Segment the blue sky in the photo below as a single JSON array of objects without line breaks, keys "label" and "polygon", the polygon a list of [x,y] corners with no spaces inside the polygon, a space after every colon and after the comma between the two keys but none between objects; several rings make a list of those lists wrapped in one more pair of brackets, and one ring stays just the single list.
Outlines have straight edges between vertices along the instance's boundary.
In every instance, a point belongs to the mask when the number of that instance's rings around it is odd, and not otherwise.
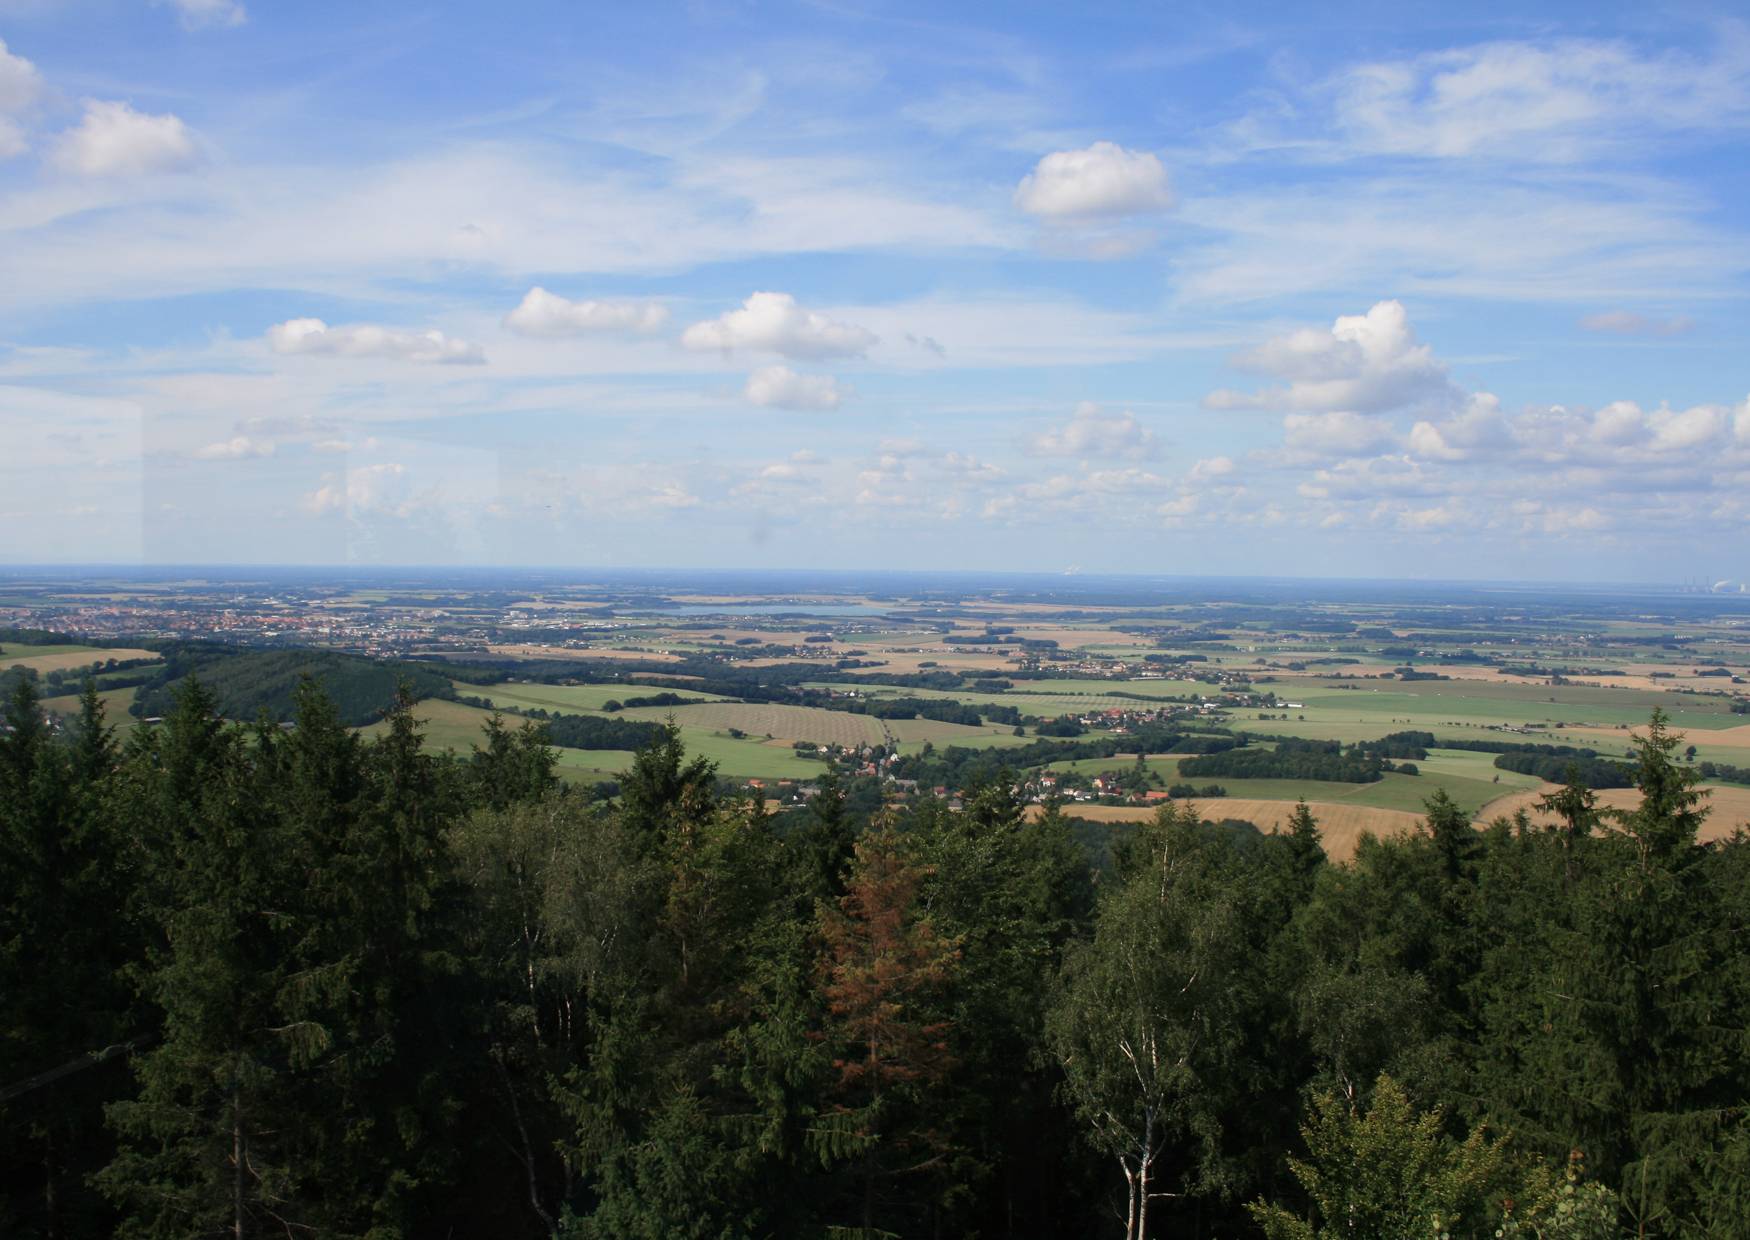
[{"label": "blue sky", "polygon": [[0,0],[0,562],[79,561],[870,567],[1652,580],[1750,575],[1750,26],[1726,6],[1307,6],[741,4],[433,6],[169,0]]}]

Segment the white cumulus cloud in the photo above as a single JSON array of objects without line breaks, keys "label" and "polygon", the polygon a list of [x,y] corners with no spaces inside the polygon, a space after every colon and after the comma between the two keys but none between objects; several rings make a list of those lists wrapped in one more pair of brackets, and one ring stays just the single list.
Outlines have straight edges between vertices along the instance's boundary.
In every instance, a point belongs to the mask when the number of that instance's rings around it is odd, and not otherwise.
[{"label": "white cumulus cloud", "polygon": [[1082,402],[1077,406],[1070,421],[1065,425],[1036,436],[1031,442],[1030,449],[1035,455],[1096,457],[1141,456],[1151,453],[1155,446],[1155,434],[1143,426],[1131,410],[1109,415],[1093,402]]},{"label": "white cumulus cloud", "polygon": [[331,327],[319,318],[299,318],[275,325],[268,330],[267,338],[274,351],[283,355],[322,355],[355,358],[384,358],[444,364],[480,364],[486,360],[480,346],[448,336],[437,330],[414,332],[367,324]]},{"label": "white cumulus cloud", "polygon": [[1410,431],[1409,446],[1414,454],[1427,458],[1456,461],[1512,450],[1516,443],[1511,425],[1500,409],[1498,399],[1490,393],[1479,393],[1472,397],[1466,408],[1454,417],[1440,422],[1418,421]]},{"label": "white cumulus cloud", "polygon": [[838,409],[846,393],[832,376],[799,374],[781,364],[758,369],[748,379],[744,389],[745,398],[755,405],[795,410],[824,411]]},{"label": "white cumulus cloud", "polygon": [[54,162],[64,170],[87,176],[140,175],[180,170],[193,164],[199,156],[193,135],[181,119],[171,114],[154,115],[139,112],[123,101],[86,100],[81,123],[61,136],[54,152]]},{"label": "white cumulus cloud", "polygon": [[527,336],[556,337],[612,332],[654,332],[663,327],[669,318],[667,307],[651,301],[569,300],[537,286],[530,289],[519,305],[505,317],[505,325],[513,331]]},{"label": "white cumulus cloud", "polygon": [[1045,155],[1017,187],[1014,197],[1017,207],[1028,214],[1053,219],[1073,219],[1130,215],[1163,211],[1174,203],[1166,172],[1158,157],[1150,153],[1129,150],[1109,141],[1099,141],[1084,149],[1060,151]]},{"label": "white cumulus cloud", "polygon": [[1205,397],[1206,406],[1219,409],[1284,409],[1300,411],[1373,413],[1421,405],[1451,403],[1459,394],[1429,346],[1417,341],[1402,303],[1392,300],[1378,302],[1365,314],[1338,317],[1330,329],[1302,329],[1274,339],[1234,359],[1237,366],[1283,380],[1285,385],[1248,393],[1221,389]]},{"label": "white cumulus cloud", "polygon": [[732,351],[738,349],[765,351],[800,360],[858,356],[878,341],[876,336],[862,327],[838,321],[800,306],[791,294],[772,292],[756,292],[748,297],[741,308],[689,327],[682,336],[682,344],[690,349]]}]

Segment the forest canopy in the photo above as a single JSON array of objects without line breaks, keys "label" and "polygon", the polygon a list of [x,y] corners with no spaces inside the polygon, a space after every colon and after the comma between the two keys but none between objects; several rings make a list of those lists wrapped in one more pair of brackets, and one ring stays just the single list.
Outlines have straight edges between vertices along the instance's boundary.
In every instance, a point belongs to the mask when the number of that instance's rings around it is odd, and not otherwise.
[{"label": "forest canopy", "polygon": [[1329,863],[1307,806],[1274,835],[1174,804],[1091,851],[1060,805],[1024,806],[1007,776],[973,786],[958,813],[934,797],[857,809],[829,771],[807,807],[775,815],[733,790],[659,724],[607,802],[561,783],[540,727],[493,719],[467,756],[427,753],[406,686],[374,739],[362,739],[318,680],[292,684],[293,729],[234,723],[199,671],[173,689],[164,722],[118,741],[93,690],[65,730],[51,729],[28,679],[14,684],[0,737],[0,1052],[1,1232],[9,1236],[665,1237],[862,1236],[1741,1236],[1750,1233],[1750,953],[1750,854],[1743,836],[1699,843],[1708,807],[1661,716],[1635,740],[1633,808],[1606,811],[1578,780],[1545,798],[1553,829],[1522,817],[1479,825],[1437,793],[1418,833],[1361,841],[1352,864]]}]

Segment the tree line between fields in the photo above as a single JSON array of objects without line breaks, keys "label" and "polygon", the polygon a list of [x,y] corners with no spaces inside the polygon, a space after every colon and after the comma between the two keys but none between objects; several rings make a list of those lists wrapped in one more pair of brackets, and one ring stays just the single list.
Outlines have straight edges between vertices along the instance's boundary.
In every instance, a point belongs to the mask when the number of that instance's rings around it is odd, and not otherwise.
[{"label": "tree line between fields", "polygon": [[468,758],[428,755],[403,692],[376,740],[361,739],[312,681],[298,688],[297,727],[226,725],[191,677],[161,725],[115,741],[94,691],[63,736],[50,733],[28,680],[16,684],[0,737],[0,1123],[5,1163],[0,1232],[8,1236],[1141,1237],[1741,1237],[1750,1233],[1750,850],[1744,838],[1697,843],[1707,808],[1659,715],[1634,750],[1637,809],[1605,812],[1580,782],[1548,798],[1554,830],[1521,818],[1477,828],[1441,795],[1414,837],[1362,841],[1352,864],[1328,863],[1305,805],[1281,834],[1203,823],[1191,806],[1169,805],[1095,864],[1056,805],[1030,821],[1006,777],[972,790],[957,814],[931,799],[854,815],[830,774],[808,810],[776,818],[730,792],[669,728],[638,754],[607,805],[563,788],[539,730],[491,723]]}]

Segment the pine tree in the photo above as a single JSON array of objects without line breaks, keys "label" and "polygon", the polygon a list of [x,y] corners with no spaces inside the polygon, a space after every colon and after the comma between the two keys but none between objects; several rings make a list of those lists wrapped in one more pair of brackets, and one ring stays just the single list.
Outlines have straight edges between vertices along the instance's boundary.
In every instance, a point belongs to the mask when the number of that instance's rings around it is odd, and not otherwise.
[{"label": "pine tree", "polygon": [[205,690],[191,680],[183,686],[157,746],[151,810],[171,819],[151,823],[157,848],[149,907],[158,931],[140,974],[143,997],[163,1014],[163,1041],[134,1062],[138,1096],[108,1108],[121,1148],[97,1182],[124,1210],[123,1235],[156,1238],[222,1231],[238,1237],[303,1225],[309,1187],[298,1180],[294,1149],[299,1134],[287,1130],[287,1074],[294,1032],[283,1028],[276,1001],[286,978],[280,932],[292,897],[277,824],[262,813],[274,790],[257,782],[234,737],[218,730]]},{"label": "pine tree", "polygon": [[29,679],[19,681],[0,718],[0,871],[0,1057],[0,1083],[22,1083],[24,1092],[4,1108],[8,1164],[32,1166],[31,1204],[17,1219],[7,1220],[0,1206],[0,1227],[20,1235],[106,1230],[103,1203],[84,1191],[83,1179],[110,1157],[101,1109],[126,1082],[121,1054],[136,1033],[128,992],[117,975],[133,942],[120,913],[129,899],[126,868],[116,862],[122,841],[109,830],[115,749],[90,678],[66,745],[52,736]]}]

